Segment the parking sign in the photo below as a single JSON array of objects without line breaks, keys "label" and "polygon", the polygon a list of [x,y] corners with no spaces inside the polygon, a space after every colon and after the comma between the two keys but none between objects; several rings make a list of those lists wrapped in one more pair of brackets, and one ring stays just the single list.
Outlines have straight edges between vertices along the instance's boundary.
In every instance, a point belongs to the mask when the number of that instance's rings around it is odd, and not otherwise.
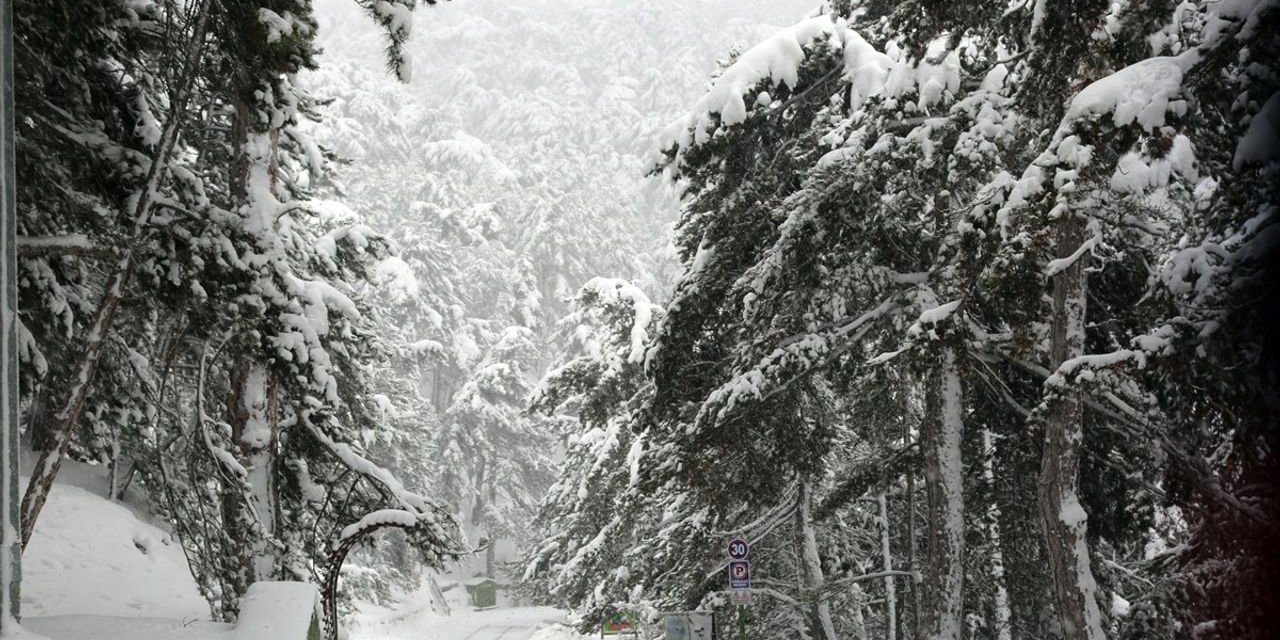
[{"label": "parking sign", "polygon": [[729,563],[729,585],[731,590],[744,590],[750,588],[750,571],[749,562],[745,560],[733,561]]}]

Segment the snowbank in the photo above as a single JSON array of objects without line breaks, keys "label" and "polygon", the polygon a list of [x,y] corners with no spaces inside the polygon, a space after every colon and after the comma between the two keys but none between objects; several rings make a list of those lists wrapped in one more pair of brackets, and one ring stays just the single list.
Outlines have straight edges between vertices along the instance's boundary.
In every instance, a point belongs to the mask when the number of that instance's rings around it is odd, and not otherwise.
[{"label": "snowbank", "polygon": [[[161,617],[187,621],[208,619],[210,611],[191,576],[181,546],[167,532],[141,520],[130,508],[79,488],[56,482],[23,558],[22,611],[25,617],[88,615]],[[25,491],[26,478],[21,479]]]},{"label": "snowbank", "polygon": [[115,638],[133,640],[235,640],[230,624],[185,620],[70,615],[41,618],[24,619],[22,625],[28,630],[46,637],[50,640],[106,640]]}]

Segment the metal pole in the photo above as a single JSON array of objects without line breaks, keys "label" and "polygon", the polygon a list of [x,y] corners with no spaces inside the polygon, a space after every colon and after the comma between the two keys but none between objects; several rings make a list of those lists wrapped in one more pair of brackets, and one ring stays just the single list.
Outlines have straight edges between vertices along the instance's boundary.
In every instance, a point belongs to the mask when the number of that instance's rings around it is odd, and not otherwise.
[{"label": "metal pole", "polygon": [[739,640],[745,640],[746,636],[746,629],[744,608],[742,605],[738,605],[737,610]]},{"label": "metal pole", "polygon": [[4,285],[0,289],[0,511],[4,520],[0,525],[0,635],[8,633],[19,618],[21,570],[21,547],[18,534],[18,375],[17,348],[16,209],[14,151],[14,84],[12,0],[0,0],[0,72],[2,76],[0,106],[0,219],[3,236],[0,240],[0,269]]}]

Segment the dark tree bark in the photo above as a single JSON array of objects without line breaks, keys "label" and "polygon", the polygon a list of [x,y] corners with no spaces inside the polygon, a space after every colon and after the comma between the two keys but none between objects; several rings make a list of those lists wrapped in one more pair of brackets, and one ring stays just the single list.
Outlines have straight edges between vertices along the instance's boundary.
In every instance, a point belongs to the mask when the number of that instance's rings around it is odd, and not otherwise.
[{"label": "dark tree bark", "polygon": [[[1051,401],[1044,423],[1045,446],[1038,484],[1039,510],[1053,582],[1055,602],[1064,640],[1104,640],[1086,537],[1087,518],[1078,497],[1078,475],[1083,437],[1083,405],[1079,392],[1068,391]],[[1086,252],[1053,277],[1053,299],[1051,369],[1056,371],[1065,361],[1084,355],[1087,284],[1085,268],[1088,256]],[[1058,224],[1057,255],[1060,260],[1072,256],[1082,245],[1086,222],[1078,216],[1068,216]]]},{"label": "dark tree bark", "polygon": [[960,449],[963,426],[963,394],[954,350],[945,349],[943,363],[930,382],[927,399],[927,413],[922,433],[927,501],[927,538],[928,562],[924,572],[924,597],[922,626],[916,631],[933,640],[959,640],[963,629],[964,549],[964,516],[962,459]]}]

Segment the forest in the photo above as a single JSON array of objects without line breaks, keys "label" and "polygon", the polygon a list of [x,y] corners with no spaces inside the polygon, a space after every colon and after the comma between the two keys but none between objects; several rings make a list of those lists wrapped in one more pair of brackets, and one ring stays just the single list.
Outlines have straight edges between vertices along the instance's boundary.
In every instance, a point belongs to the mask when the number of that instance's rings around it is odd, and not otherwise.
[{"label": "forest", "polygon": [[[651,0],[4,0],[12,12],[13,189],[16,197],[17,403],[24,483],[16,542],[28,547],[64,468],[100,470],[102,498],[138,507],[174,540],[212,622],[235,623],[253,583],[283,581],[317,585],[327,638],[366,638],[346,628],[373,610],[403,610],[414,596],[480,578],[496,580],[512,603],[562,611],[576,638],[594,637],[613,614],[635,615],[658,638],[667,612],[711,612],[723,638],[830,640],[1269,640],[1280,637],[1280,7],[1280,0]],[[725,548],[732,539],[750,543],[750,589],[731,585]]]}]

